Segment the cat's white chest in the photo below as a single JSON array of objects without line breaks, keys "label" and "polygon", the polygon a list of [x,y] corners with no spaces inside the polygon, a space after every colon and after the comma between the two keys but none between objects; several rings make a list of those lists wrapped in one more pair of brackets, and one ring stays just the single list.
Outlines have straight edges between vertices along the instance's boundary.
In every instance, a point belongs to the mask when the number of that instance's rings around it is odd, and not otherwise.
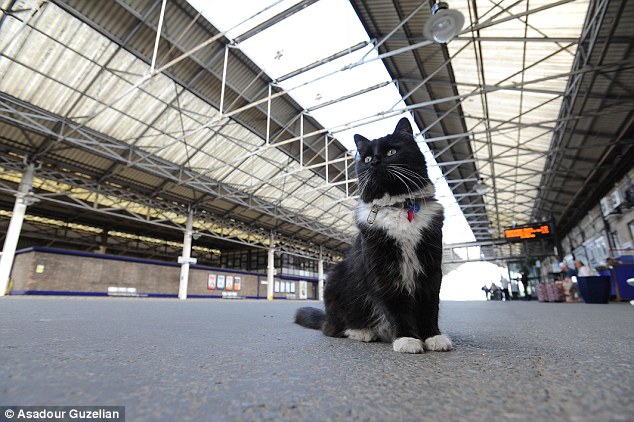
[{"label": "cat's white chest", "polygon": [[357,207],[357,221],[359,225],[372,226],[382,229],[390,236],[403,245],[412,244],[417,245],[424,230],[428,229],[432,223],[433,217],[442,212],[442,207],[437,201],[430,201],[421,203],[419,212],[415,213],[412,221],[410,222],[407,217],[407,209],[387,206],[375,206],[375,204],[371,204],[360,202]]},{"label": "cat's white chest", "polygon": [[435,201],[422,202],[419,212],[415,213],[413,220],[409,222],[406,209],[359,202],[357,209],[357,224],[382,229],[387,235],[395,240],[401,250],[400,270],[403,287],[413,294],[415,287],[415,276],[423,271],[422,267],[418,258],[416,251],[424,231],[433,224],[433,218],[443,211],[442,206]]}]

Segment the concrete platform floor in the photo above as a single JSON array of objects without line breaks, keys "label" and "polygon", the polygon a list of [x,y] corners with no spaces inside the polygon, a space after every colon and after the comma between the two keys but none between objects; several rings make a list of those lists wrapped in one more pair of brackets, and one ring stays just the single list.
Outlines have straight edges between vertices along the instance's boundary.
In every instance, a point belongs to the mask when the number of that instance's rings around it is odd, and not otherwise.
[{"label": "concrete platform floor", "polygon": [[634,421],[634,306],[624,302],[604,305],[522,302],[442,302],[441,327],[454,341],[455,351],[410,355],[394,353],[388,343],[363,344],[346,339],[333,339],[291,323],[295,309],[308,303],[299,301],[193,300],[188,301],[117,298],[0,297],[0,405],[124,405],[128,421],[254,421],[266,420],[349,421]]}]

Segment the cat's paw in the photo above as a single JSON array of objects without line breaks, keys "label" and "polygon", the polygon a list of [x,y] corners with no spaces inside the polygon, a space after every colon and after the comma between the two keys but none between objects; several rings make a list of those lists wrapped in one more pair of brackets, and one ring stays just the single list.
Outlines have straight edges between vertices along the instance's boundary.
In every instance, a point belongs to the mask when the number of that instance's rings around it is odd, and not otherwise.
[{"label": "cat's paw", "polygon": [[364,342],[371,342],[376,340],[376,334],[372,330],[368,329],[349,329],[344,332],[344,335],[353,340]]},{"label": "cat's paw", "polygon": [[396,339],[393,343],[393,347],[394,351],[402,353],[424,353],[423,342],[419,339],[408,337],[402,337]]},{"label": "cat's paw", "polygon": [[448,351],[452,349],[452,342],[447,336],[440,334],[426,339],[424,345],[426,350],[435,351]]}]

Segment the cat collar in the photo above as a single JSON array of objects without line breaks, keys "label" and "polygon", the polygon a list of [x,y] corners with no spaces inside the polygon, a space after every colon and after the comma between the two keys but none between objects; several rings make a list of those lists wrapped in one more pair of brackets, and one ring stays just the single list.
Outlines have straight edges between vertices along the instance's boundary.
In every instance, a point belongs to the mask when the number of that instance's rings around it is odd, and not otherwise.
[{"label": "cat collar", "polygon": [[[417,200],[424,198],[417,198],[415,199],[409,199],[405,201],[386,206],[387,207],[403,209],[407,209],[407,218],[408,222],[412,222],[416,213],[420,212],[420,205]],[[367,218],[367,223],[371,225],[375,222],[380,206],[378,205],[373,205]]]}]

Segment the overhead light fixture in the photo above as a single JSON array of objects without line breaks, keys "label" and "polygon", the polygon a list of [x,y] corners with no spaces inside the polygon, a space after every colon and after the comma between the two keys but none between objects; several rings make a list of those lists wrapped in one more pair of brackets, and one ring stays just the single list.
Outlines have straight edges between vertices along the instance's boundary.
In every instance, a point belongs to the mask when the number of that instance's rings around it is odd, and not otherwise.
[{"label": "overhead light fixture", "polygon": [[485,195],[488,189],[488,187],[485,183],[483,178],[481,178],[479,183],[478,181],[474,186],[474,188],[477,194],[481,195]]},{"label": "overhead light fixture", "polygon": [[427,39],[436,41],[438,43],[447,43],[457,35],[461,30],[464,24],[464,17],[462,13],[456,10],[449,10],[447,2],[437,1],[432,7],[432,15],[426,23],[423,29],[423,34]]}]

